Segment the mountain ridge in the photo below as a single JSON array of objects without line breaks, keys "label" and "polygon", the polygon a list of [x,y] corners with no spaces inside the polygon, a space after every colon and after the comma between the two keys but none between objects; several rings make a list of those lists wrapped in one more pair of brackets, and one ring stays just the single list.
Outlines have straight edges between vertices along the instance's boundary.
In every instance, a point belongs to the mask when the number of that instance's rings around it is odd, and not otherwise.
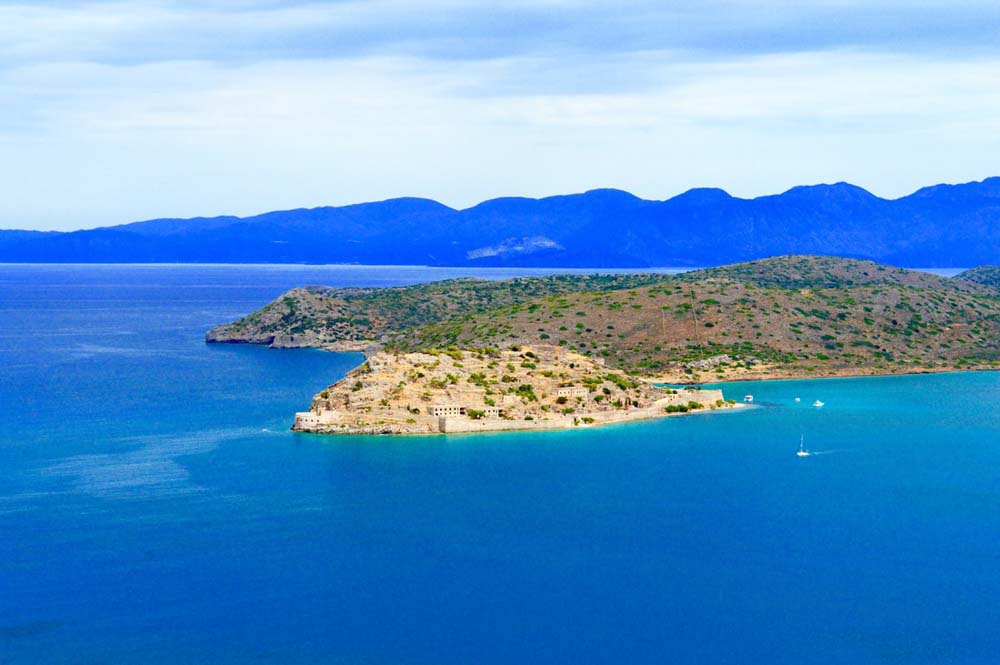
[{"label": "mountain ridge", "polygon": [[461,210],[421,197],[402,197],[373,202],[275,211],[244,217],[163,218],[70,232],[0,231],[0,262],[112,262],[307,263],[348,263],[480,266],[641,268],[655,266],[713,266],[789,254],[825,254],[872,260],[896,266],[965,267],[1000,262],[1000,176],[976,182],[925,187],[898,199],[884,199],[848,182],[791,187],[783,193],[743,199],[717,188],[694,188],[665,200],[646,200],[619,189],[594,189],[580,193],[542,197],[500,197]]}]

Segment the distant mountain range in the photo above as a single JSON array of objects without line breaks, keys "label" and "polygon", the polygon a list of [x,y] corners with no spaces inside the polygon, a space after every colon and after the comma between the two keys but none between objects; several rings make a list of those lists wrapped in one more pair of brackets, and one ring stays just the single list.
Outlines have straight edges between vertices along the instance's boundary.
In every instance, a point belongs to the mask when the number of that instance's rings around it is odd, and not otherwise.
[{"label": "distant mountain range", "polygon": [[711,266],[784,254],[821,254],[868,259],[899,266],[924,267],[967,267],[1000,262],[1000,176],[966,184],[931,186],[894,201],[881,198],[848,183],[796,187],[782,194],[748,199],[734,198],[721,189],[694,189],[665,201],[643,200],[623,191],[606,189],[540,199],[498,197],[462,211],[428,199],[404,198],[345,206],[271,212],[255,216],[152,220],[117,226],[71,232],[0,231],[0,262],[140,262],[418,264],[460,266],[590,267]]}]

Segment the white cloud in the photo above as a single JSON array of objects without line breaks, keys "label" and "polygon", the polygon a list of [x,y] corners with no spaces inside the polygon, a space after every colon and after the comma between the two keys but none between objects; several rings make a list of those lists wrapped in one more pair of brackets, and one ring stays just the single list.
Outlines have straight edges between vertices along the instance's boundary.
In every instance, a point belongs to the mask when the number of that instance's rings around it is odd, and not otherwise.
[{"label": "white cloud", "polygon": [[[1000,54],[987,50],[949,54],[846,48],[703,53],[690,48],[580,47],[578,35],[559,40],[560,26],[538,18],[525,32],[552,37],[548,50],[529,40],[490,57],[460,57],[461,43],[441,58],[443,36],[455,37],[452,14],[462,14],[472,44],[491,41],[485,18],[464,3],[443,1],[422,5],[388,0],[370,3],[71,3],[58,8],[0,6],[0,177],[14,196],[0,198],[0,227],[80,227],[162,216],[252,212],[305,205],[339,204],[402,195],[430,196],[452,205],[468,205],[496,195],[546,195],[612,185],[661,199],[693,186],[722,186],[739,195],[769,194],[800,183],[849,180],[885,195],[899,195],[926,184],[994,176],[1000,131]],[[505,20],[524,11],[534,17],[566,11],[578,17],[602,12],[602,3],[557,1],[508,5]],[[752,14],[758,28],[790,20],[761,14],[761,3],[727,2],[727,19]],[[687,25],[704,21],[704,11],[693,4],[671,8],[671,20]],[[362,35],[353,45],[316,46],[317,25],[339,36]],[[408,28],[395,36],[391,27],[415,21],[418,10],[430,13],[423,33]],[[638,14],[617,19],[614,30],[640,30]],[[809,4],[811,12],[843,8],[833,1]],[[214,30],[233,37],[232,43],[212,46]],[[265,45],[269,36],[282,35],[279,47]],[[650,2],[633,6],[657,14]],[[303,43],[287,37],[300,30]]]},{"label": "white cloud", "polygon": [[30,61],[81,61],[130,63],[196,59],[213,61],[336,58],[378,54],[460,60],[577,52],[630,53],[645,50],[689,50],[701,53],[777,53],[857,47],[878,51],[924,52],[935,49],[943,54],[979,48],[995,51],[1000,7],[987,0],[956,0],[949,2],[894,0],[873,3],[860,0],[687,0],[665,3],[654,0],[629,0],[617,3],[573,0],[519,0],[494,4],[462,0],[376,0],[254,1],[108,0],[103,2],[9,3],[0,4],[0,65]]}]

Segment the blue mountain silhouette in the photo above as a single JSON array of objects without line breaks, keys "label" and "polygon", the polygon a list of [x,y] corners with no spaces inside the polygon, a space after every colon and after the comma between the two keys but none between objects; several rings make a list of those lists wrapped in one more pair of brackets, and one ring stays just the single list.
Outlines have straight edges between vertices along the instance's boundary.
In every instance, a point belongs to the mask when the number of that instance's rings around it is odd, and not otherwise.
[{"label": "blue mountain silhouette", "polygon": [[971,266],[1000,261],[1000,176],[978,182],[927,187],[901,199],[883,199],[849,183],[795,187],[781,194],[748,199],[734,198],[721,189],[699,188],[663,201],[644,200],[620,190],[602,189],[576,194],[543,198],[497,198],[460,211],[428,199],[406,198],[344,206],[270,212],[256,216],[150,220],[126,225],[63,233],[0,230],[0,262],[154,262],[329,263],[592,267],[708,266],[783,254],[825,254],[868,259],[901,266],[946,267]]}]

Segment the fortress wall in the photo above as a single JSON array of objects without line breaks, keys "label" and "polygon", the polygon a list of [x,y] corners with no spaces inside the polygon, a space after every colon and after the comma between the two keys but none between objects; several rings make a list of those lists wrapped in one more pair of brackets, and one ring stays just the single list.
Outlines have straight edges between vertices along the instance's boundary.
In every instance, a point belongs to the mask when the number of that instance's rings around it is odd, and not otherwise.
[{"label": "fortress wall", "polygon": [[[648,407],[577,413],[565,415],[554,413],[538,416],[533,420],[507,419],[492,417],[474,420],[462,415],[437,417],[425,414],[416,414],[406,418],[415,422],[403,422],[397,419],[381,425],[371,424],[357,425],[358,417],[341,411],[327,410],[296,413],[294,429],[302,431],[357,433],[388,433],[425,432],[462,433],[497,431],[518,431],[563,429],[663,417],[665,406],[686,404],[692,401],[700,403],[708,410],[725,397],[720,389],[694,391],[681,390],[678,394],[664,396]],[[594,423],[584,423],[583,418],[592,418]]]},{"label": "fortress wall", "polygon": [[685,405],[692,401],[698,402],[707,407],[713,404],[718,400],[724,400],[723,391],[718,389],[704,389],[696,391],[679,390],[678,394],[667,395],[657,401],[658,404],[667,405]]},{"label": "fortress wall", "polygon": [[442,433],[462,433],[496,431],[540,430],[557,429],[563,429],[574,426],[572,417],[559,416],[550,420],[517,420],[489,419],[473,420],[464,417],[445,417],[439,418],[439,428]]}]

